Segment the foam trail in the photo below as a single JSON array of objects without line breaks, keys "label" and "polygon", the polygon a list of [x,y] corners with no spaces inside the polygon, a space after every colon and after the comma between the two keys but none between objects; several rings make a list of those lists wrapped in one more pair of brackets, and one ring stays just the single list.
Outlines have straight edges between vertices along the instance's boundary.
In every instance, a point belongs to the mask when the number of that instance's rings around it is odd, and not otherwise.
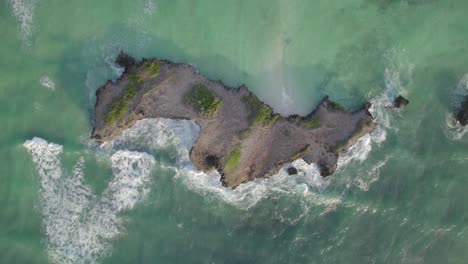
[{"label": "foam trail", "polygon": [[84,159],[80,157],[69,176],[62,170],[60,156],[63,151],[62,146],[48,142],[40,138],[34,138],[25,142],[24,146],[31,155],[39,177],[40,191],[39,189],[41,211],[43,218],[43,226],[46,237],[46,245],[49,258],[52,263],[96,263],[111,252],[111,239],[119,235],[124,231],[122,218],[119,212],[132,209],[139,201],[143,199],[149,190],[150,174],[151,169],[154,164],[154,158],[146,153],[119,151],[111,157],[112,164],[113,178],[101,196],[97,197],[92,191],[90,187],[84,183]]},{"label": "foam trail", "polygon": [[20,36],[24,44],[28,45],[30,44],[30,40],[32,33],[32,29],[34,16],[34,12],[37,0],[10,0],[10,2],[13,14],[16,18],[20,29]]},{"label": "foam trail", "polygon": [[[130,128],[110,142],[102,146],[99,150],[111,153],[117,149],[135,148],[142,149],[151,153],[174,147],[177,154],[177,164],[161,166],[174,170],[176,174],[175,178],[181,181],[190,189],[207,197],[216,197],[240,209],[246,210],[254,206],[265,197],[274,193],[285,193],[298,195],[310,199],[313,203],[327,206],[335,206],[341,202],[339,198],[320,197],[315,193],[328,186],[328,180],[321,177],[316,164],[308,164],[302,160],[297,160],[290,164],[285,165],[277,174],[268,179],[258,179],[241,185],[234,190],[222,186],[219,173],[214,172],[206,174],[196,170],[189,158],[189,152],[201,129],[193,121],[156,118],[139,120]],[[294,165],[299,171],[298,175],[291,176],[287,175],[286,167]]]},{"label": "foam trail", "polygon": [[451,95],[452,110],[446,114],[446,118],[445,127],[442,129],[447,138],[451,140],[458,140],[462,139],[465,134],[468,133],[468,126],[463,127],[458,121],[454,115],[454,112],[458,112],[462,105],[463,100],[468,96],[468,73],[461,78]]}]

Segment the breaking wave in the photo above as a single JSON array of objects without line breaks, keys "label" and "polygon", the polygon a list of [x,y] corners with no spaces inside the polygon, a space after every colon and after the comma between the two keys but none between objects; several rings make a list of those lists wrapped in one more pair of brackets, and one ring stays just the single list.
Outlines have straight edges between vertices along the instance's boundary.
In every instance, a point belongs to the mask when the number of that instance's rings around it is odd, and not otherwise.
[{"label": "breaking wave", "polygon": [[454,90],[452,91],[451,98],[451,103],[452,103],[450,112],[446,114],[445,126],[443,130],[446,137],[452,140],[458,140],[462,139],[464,135],[468,132],[468,126],[463,127],[456,118],[454,114],[456,112],[461,108],[464,97],[465,99],[468,95],[468,74],[465,74],[458,83]]},{"label": "breaking wave", "polygon": [[[316,194],[329,184],[328,180],[321,177],[316,164],[308,164],[302,160],[298,160],[286,165],[275,175],[268,179],[258,179],[241,185],[234,190],[222,186],[219,173],[215,171],[207,174],[197,170],[190,161],[189,154],[191,148],[199,133],[200,129],[193,121],[156,118],[157,119],[145,119],[137,121],[134,126],[126,130],[119,136],[110,142],[101,146],[101,150],[111,153],[117,149],[136,148],[155,153],[159,150],[174,147],[177,154],[175,165],[171,164],[164,164],[160,165],[175,172],[175,178],[179,180],[190,189],[209,197],[217,197],[237,208],[247,210],[269,195],[276,193],[291,193],[312,199],[314,203],[324,205],[336,205],[340,203],[340,198],[320,196]],[[289,176],[285,168],[290,166],[295,166],[299,171],[298,175]]]},{"label": "breaking wave", "polygon": [[370,101],[372,105],[369,110],[378,125],[373,132],[362,137],[344,154],[339,157],[338,164],[338,170],[342,169],[355,160],[361,162],[366,160],[374,144],[379,145],[387,139],[387,130],[392,129],[392,121],[399,112],[392,107],[394,99],[399,95],[406,96],[408,88],[412,82],[413,71],[414,65],[409,62],[407,58],[406,51],[401,49],[393,48],[388,51],[385,56],[387,62],[384,74],[384,89],[383,93],[371,99]]},{"label": "breaking wave", "polygon": [[32,33],[33,20],[34,16],[34,11],[37,1],[38,0],[10,0],[12,11],[17,20],[18,25],[20,30],[20,36],[24,44],[28,45],[30,44],[30,40]]},{"label": "breaking wave", "polygon": [[113,178],[100,197],[95,195],[89,186],[84,183],[84,159],[80,157],[70,174],[62,168],[60,156],[64,149],[61,145],[50,143],[40,138],[34,138],[25,142],[24,146],[31,155],[39,177],[39,187],[40,207],[43,218],[43,227],[46,237],[46,246],[49,258],[52,263],[97,263],[99,259],[111,253],[111,240],[125,231],[123,226],[124,220],[120,214],[124,210],[130,210],[148,194],[150,183],[150,172],[154,164],[154,158],[146,153],[123,151],[116,152],[111,156]]}]

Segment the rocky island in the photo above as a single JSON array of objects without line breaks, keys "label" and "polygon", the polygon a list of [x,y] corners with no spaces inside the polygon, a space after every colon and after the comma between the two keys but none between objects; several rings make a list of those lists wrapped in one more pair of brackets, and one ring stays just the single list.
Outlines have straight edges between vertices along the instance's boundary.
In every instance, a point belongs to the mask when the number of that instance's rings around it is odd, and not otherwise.
[{"label": "rocky island", "polygon": [[[96,92],[96,97],[94,128],[91,137],[101,142],[107,141],[118,135],[125,129],[130,127],[138,120],[146,118],[163,118],[192,120],[200,126],[200,134],[190,152],[190,159],[197,169],[207,172],[213,170],[219,171],[223,185],[234,188],[240,184],[254,179],[272,176],[286,163],[301,158],[308,163],[314,163],[318,165],[322,176],[328,176],[336,170],[338,155],[344,152],[361,137],[375,128],[375,124],[368,110],[370,104],[366,104],[358,110],[351,113],[325,96],[312,113],[305,116],[294,115],[285,117],[275,113],[271,107],[261,101],[243,85],[238,88],[228,88],[220,81],[209,80],[188,64],[181,64],[159,59],[144,59],[138,62],[122,52],[115,62],[125,68],[123,75],[115,82],[109,81]],[[297,174],[297,169],[291,167],[287,170],[289,174]]]}]

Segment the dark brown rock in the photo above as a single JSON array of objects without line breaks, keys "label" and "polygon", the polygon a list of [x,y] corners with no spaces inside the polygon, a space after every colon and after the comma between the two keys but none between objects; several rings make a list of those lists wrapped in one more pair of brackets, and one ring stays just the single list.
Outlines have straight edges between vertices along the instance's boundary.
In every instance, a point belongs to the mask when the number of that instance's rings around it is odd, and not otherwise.
[{"label": "dark brown rock", "polygon": [[136,63],[135,59],[122,51],[121,51],[117,57],[115,63],[124,68],[125,70],[126,71],[133,67]]},{"label": "dark brown rock", "polygon": [[298,174],[298,170],[294,167],[291,167],[287,168],[287,171],[289,175],[294,175]]},{"label": "dark brown rock", "polygon": [[402,96],[400,95],[396,98],[395,99],[393,105],[396,108],[400,108],[405,106],[409,104],[409,100],[408,100]]}]

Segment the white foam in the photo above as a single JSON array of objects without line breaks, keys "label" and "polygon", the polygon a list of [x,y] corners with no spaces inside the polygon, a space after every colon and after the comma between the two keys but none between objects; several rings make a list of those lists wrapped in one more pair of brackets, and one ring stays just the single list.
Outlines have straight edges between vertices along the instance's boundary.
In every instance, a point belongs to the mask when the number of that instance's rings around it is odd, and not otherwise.
[{"label": "white foam", "polygon": [[41,85],[42,86],[52,91],[55,90],[55,83],[46,75],[45,75],[41,77],[39,81]]},{"label": "white foam", "polygon": [[106,52],[104,60],[108,65],[112,71],[113,76],[114,78],[122,75],[125,69],[119,65],[115,63],[116,59],[116,55],[117,49],[114,48],[113,51],[108,51]]},{"label": "white foam", "polygon": [[468,126],[461,126],[460,122],[457,120],[453,113],[446,113],[445,127],[444,125],[443,130],[443,131],[445,135],[448,139],[456,141],[457,140],[461,140],[468,131]]},{"label": "white foam", "polygon": [[408,61],[406,51],[401,49],[393,48],[388,51],[385,55],[387,61],[384,76],[384,91],[379,95],[370,100],[372,105],[369,110],[377,124],[376,129],[369,134],[362,137],[344,154],[339,156],[338,163],[338,169],[340,170],[344,168],[353,161],[362,161],[366,160],[374,144],[378,145],[385,141],[387,136],[387,130],[392,129],[392,122],[395,114],[400,114],[393,107],[393,100],[399,95],[407,96],[408,87],[412,84],[413,71],[414,65]]},{"label": "white foam", "polygon": [[368,191],[370,187],[371,184],[379,180],[380,174],[380,169],[384,166],[385,166],[389,158],[390,157],[386,157],[384,160],[380,161],[367,171],[367,173],[358,175],[357,177],[353,179],[353,184],[363,191]]},{"label": "white foam", "polygon": [[113,178],[100,197],[96,196],[88,185],[84,184],[84,159],[80,157],[69,176],[61,167],[60,155],[63,151],[62,146],[37,138],[25,142],[24,146],[31,155],[39,177],[40,191],[39,189],[41,211],[43,218],[43,226],[46,237],[46,245],[49,258],[52,263],[97,263],[99,259],[111,252],[110,239],[114,238],[124,232],[123,220],[119,212],[132,209],[138,201],[142,200],[149,190],[150,174],[151,169],[154,164],[154,158],[146,153],[123,151],[118,151],[111,157]]},{"label": "white foam", "polygon": [[154,0],[147,0],[145,3],[144,9],[144,13],[148,15],[152,15],[156,13],[158,8],[158,5],[156,1]]},{"label": "white foam", "polygon": [[32,29],[34,14],[35,7],[38,0],[10,0],[12,10],[13,14],[16,18],[19,25],[20,31],[20,36],[24,44],[29,45],[30,38],[32,34]]},{"label": "white foam", "polygon": [[398,95],[407,96],[408,88],[411,84],[412,80],[414,65],[408,61],[406,51],[404,50],[393,48],[388,51],[385,55],[387,61],[384,76],[384,84],[385,84],[383,93],[371,99],[372,106],[370,110],[371,113],[379,125],[385,128],[391,128],[392,115],[396,112],[394,108],[392,108],[394,100]]}]

